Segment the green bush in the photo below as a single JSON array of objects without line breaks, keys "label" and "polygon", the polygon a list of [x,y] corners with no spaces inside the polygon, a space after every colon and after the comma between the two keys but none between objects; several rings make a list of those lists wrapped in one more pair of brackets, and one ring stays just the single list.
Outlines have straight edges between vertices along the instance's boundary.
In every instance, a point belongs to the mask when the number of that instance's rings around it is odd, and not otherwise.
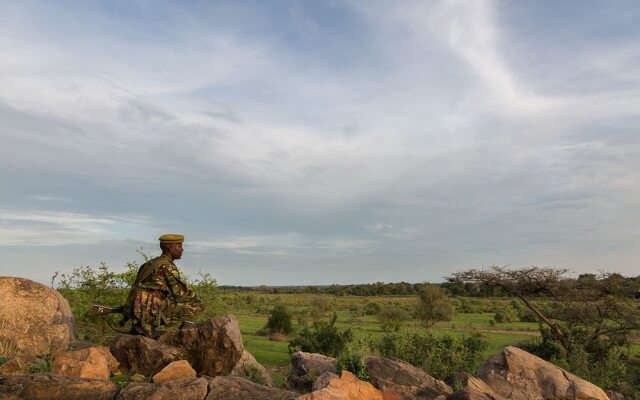
[{"label": "green bush", "polygon": [[282,333],[287,335],[293,332],[292,316],[285,304],[278,304],[270,311],[270,315],[265,328],[269,333]]},{"label": "green bush", "polygon": [[481,312],[480,308],[475,304],[475,302],[469,299],[465,298],[461,298],[459,303],[461,303],[456,308],[456,312],[464,313],[465,314],[470,314],[477,313]]},{"label": "green bush", "polygon": [[487,346],[487,341],[479,334],[473,334],[460,337],[455,337],[448,335],[437,335],[428,332],[421,334],[400,335],[394,334],[387,334],[373,346],[381,356],[388,358],[397,358],[405,361],[424,370],[431,375],[439,379],[444,379],[447,375],[457,372],[475,372],[482,359],[482,354]]},{"label": "green bush", "polygon": [[382,308],[379,303],[375,302],[371,302],[366,304],[365,309],[365,314],[368,315],[378,315],[382,310]]},{"label": "green bush", "polygon": [[517,318],[516,312],[511,308],[509,307],[503,307],[498,309],[495,313],[494,320],[498,323],[509,323],[514,322]]},{"label": "green bush", "polygon": [[396,332],[399,331],[405,321],[409,320],[409,315],[404,309],[400,308],[392,308],[381,311],[379,315],[378,313],[378,318],[381,323],[383,330],[388,331],[392,331]]},{"label": "green bush", "polygon": [[361,380],[365,381],[369,381],[369,378],[364,359],[366,356],[373,353],[370,343],[372,342],[371,337],[362,338],[349,342],[344,350],[337,358],[337,366],[336,371],[339,375],[343,369],[352,373]]},{"label": "green bush", "polygon": [[586,345],[584,331],[578,327],[562,329],[566,336],[571,338],[571,350],[569,354],[547,329],[541,329],[542,336],[521,345],[524,349],[565,369],[606,390],[613,390],[624,394],[626,398],[640,399],[640,360],[631,360],[626,344],[614,336],[601,338]]},{"label": "green bush", "polygon": [[332,319],[329,321],[322,320],[313,322],[312,326],[305,326],[294,339],[289,342],[288,346],[290,354],[296,351],[319,353],[333,357],[336,357],[345,351],[346,346],[353,340],[353,334],[351,329],[340,331],[334,326],[338,315],[334,313]]}]

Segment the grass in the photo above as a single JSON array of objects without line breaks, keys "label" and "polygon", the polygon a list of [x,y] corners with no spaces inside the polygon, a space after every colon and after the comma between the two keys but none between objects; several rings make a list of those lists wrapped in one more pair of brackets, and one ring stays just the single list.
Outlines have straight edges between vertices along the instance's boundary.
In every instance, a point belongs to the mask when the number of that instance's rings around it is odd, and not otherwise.
[{"label": "grass", "polygon": [[[489,323],[494,317],[494,313],[478,313],[474,314],[456,314],[451,321],[439,322],[432,328],[433,332],[458,336],[474,332],[480,332],[488,342],[488,347],[483,356],[487,357],[507,346],[531,339],[533,335],[537,334],[538,324],[525,322],[500,323],[493,326]],[[263,313],[257,313],[253,308],[235,311],[242,332],[246,349],[263,365],[273,371],[283,371],[288,367],[290,359],[286,342],[271,341],[268,337],[255,334],[267,323],[267,316]],[[355,338],[380,339],[386,332],[382,328],[377,316],[365,315],[355,315],[348,309],[355,304],[363,305],[368,301],[380,302],[382,306],[409,307],[416,303],[414,297],[377,297],[373,298],[353,297],[335,297],[327,295],[338,316],[336,326],[341,329],[352,328]],[[293,313],[306,309],[313,299],[319,295],[280,294],[276,295],[264,294],[253,294],[253,301],[259,304],[275,304],[279,302],[287,305]],[[417,320],[409,320],[404,323],[399,333],[424,333],[425,329]],[[294,318],[294,327],[297,331],[300,326]],[[277,379],[281,376],[276,372],[273,377]],[[326,313],[327,318],[331,315],[331,311]]]}]

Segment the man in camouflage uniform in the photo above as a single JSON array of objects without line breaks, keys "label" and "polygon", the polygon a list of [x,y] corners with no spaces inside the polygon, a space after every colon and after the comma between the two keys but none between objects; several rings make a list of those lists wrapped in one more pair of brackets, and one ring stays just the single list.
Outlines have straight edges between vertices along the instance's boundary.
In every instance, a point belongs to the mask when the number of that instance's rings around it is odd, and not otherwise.
[{"label": "man in camouflage uniform", "polygon": [[197,309],[202,307],[202,304],[196,295],[189,289],[182,279],[174,261],[182,257],[184,236],[176,234],[166,234],[159,238],[162,255],[146,262],[139,269],[136,278],[124,307],[123,311],[132,321],[131,333],[154,338],[159,335],[158,328],[162,325],[168,326],[173,322],[193,315]]}]

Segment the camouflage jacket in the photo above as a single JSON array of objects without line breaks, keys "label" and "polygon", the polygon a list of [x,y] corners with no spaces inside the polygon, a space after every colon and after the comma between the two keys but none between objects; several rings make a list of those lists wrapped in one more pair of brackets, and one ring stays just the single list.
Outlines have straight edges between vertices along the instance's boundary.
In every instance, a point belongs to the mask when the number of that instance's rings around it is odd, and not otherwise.
[{"label": "camouflage jacket", "polygon": [[151,337],[152,330],[162,325],[169,325],[175,320],[193,315],[197,309],[201,307],[200,300],[187,286],[182,279],[177,268],[170,258],[164,256],[160,256],[149,261],[141,266],[124,307],[124,311],[133,322],[142,329],[138,329]]}]

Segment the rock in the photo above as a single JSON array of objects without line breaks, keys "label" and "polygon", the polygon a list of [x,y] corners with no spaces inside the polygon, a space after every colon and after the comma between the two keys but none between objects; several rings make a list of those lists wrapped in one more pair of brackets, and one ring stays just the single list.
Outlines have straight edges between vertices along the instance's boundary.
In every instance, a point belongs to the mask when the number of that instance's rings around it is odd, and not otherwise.
[{"label": "rock", "polygon": [[299,398],[297,393],[260,385],[243,378],[230,376],[218,376],[209,380],[209,394],[205,400],[231,399],[236,400],[261,400],[265,399],[274,400],[291,400]]},{"label": "rock", "polygon": [[[361,400],[365,399],[370,400],[386,400],[382,392],[366,382],[357,379],[354,375],[347,371],[343,371],[340,378],[331,379],[325,388],[305,394],[299,397],[299,400]],[[394,397],[387,397],[388,400]]]},{"label": "rock", "polygon": [[625,400],[625,396],[622,394],[618,392],[610,390],[606,391],[606,393],[608,396],[610,400]]},{"label": "rock", "polygon": [[180,361],[175,361],[169,364],[165,367],[159,372],[152,377],[153,383],[162,383],[171,381],[184,380],[194,380],[196,377],[196,372],[186,360],[178,360]]},{"label": "rock", "polygon": [[269,373],[248,351],[244,350],[240,359],[231,371],[231,375],[246,378],[256,383],[268,386],[272,386],[272,379]]},{"label": "rock", "polygon": [[432,377],[425,372],[423,370],[401,360],[393,360],[376,356],[368,356],[364,358],[368,375],[373,386],[385,392],[396,392],[403,398],[407,398],[434,399],[439,396],[447,396],[453,393],[453,390],[445,383]]},{"label": "rock", "polygon": [[182,350],[178,348],[164,344],[150,338],[138,335],[125,335],[117,335],[110,347],[110,351],[120,364],[122,369],[149,376],[158,372],[173,361],[177,361],[185,358]]},{"label": "rock", "polygon": [[330,381],[335,378],[339,378],[337,374],[331,372],[325,371],[327,372],[322,373],[315,381],[312,386],[312,391],[320,390],[328,386]]},{"label": "rock", "polygon": [[287,379],[287,386],[292,389],[302,391],[310,391],[316,379],[325,372],[336,373],[337,359],[320,354],[301,352],[291,354],[291,369]]},{"label": "rock", "polygon": [[109,381],[66,376],[50,374],[31,374],[33,375],[0,376],[0,398],[8,400],[113,400],[118,392],[117,385]]},{"label": "rock", "polygon": [[113,372],[117,372],[119,363],[109,351],[107,347],[90,347],[72,351],[58,352],[53,354],[52,370],[53,374],[108,380]]},{"label": "rock", "polygon": [[42,360],[36,356],[27,355],[23,354],[19,354],[12,357],[4,364],[0,365],[0,375],[23,375],[28,374],[27,367],[31,364],[37,364]]},{"label": "rock", "polygon": [[521,399],[534,400],[551,399],[566,400],[573,399],[608,400],[606,393],[598,387],[554,365],[518,348],[510,346],[490,357],[478,370],[477,376],[487,383],[497,394],[509,399],[519,400]]},{"label": "rock", "polygon": [[183,359],[187,359],[199,375],[216,376],[229,374],[241,358],[244,348],[239,326],[233,314],[215,318],[196,324],[192,327],[168,332],[161,336],[158,341],[163,344],[180,348],[184,355]]},{"label": "rock", "polygon": [[466,373],[458,373],[446,378],[452,380],[452,385],[455,386],[462,385],[464,388],[447,397],[447,400],[505,400],[504,397],[497,394],[483,381],[478,378]]},{"label": "rock", "polygon": [[28,355],[42,355],[49,354],[54,351],[66,350],[71,341],[75,338],[75,320],[68,303],[59,292],[39,283],[24,278],[6,277],[0,277],[0,299],[2,299],[2,306],[0,310],[0,341],[3,347],[10,347],[15,354]]},{"label": "rock", "polygon": [[203,400],[207,397],[208,383],[205,378],[196,378],[198,379],[174,381],[162,383],[131,383],[121,390],[116,400],[165,400],[169,399],[174,400]]}]

